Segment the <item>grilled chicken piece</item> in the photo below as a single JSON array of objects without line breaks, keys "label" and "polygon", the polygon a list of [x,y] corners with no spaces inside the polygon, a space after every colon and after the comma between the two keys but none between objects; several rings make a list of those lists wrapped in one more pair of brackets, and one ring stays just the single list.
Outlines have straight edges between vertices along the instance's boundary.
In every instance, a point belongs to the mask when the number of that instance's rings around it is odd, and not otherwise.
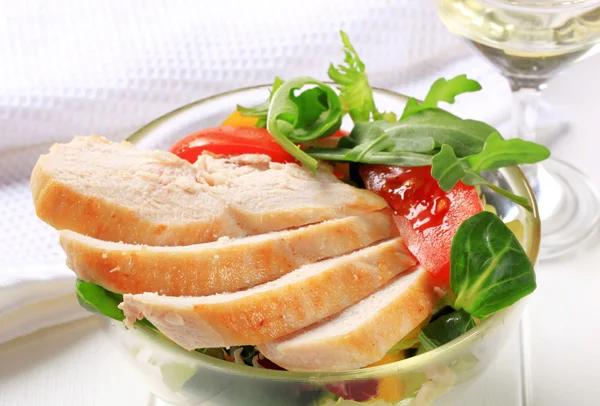
[{"label": "grilled chicken piece", "polygon": [[67,265],[83,280],[95,283],[116,294],[154,292],[170,296],[204,296],[225,292],[233,292],[271,281],[304,265],[366,247],[378,241],[397,236],[397,230],[389,209],[379,211],[324,222],[292,230],[287,230],[236,239],[223,238],[219,241],[180,247],[157,247],[101,241],[66,229],[60,232],[61,244],[67,255]]},{"label": "grilled chicken piece", "polygon": [[186,349],[217,347],[228,347],[234,345],[251,345],[273,340],[307,326],[338,312],[368,296],[396,275],[416,264],[401,238],[394,239],[342,256],[304,266],[274,281],[242,291],[201,297],[171,297],[148,293],[136,295],[125,295],[120,307],[126,315],[126,324],[131,325],[138,318],[145,317],[167,337]]},{"label": "grilled chicken piece", "polygon": [[340,371],[361,368],[382,359],[387,351],[414,329],[430,314],[439,299],[439,295],[430,275],[424,268],[417,266],[412,271],[403,273],[376,292],[340,313],[315,325],[278,340],[257,346],[261,353],[270,360],[291,371]]},{"label": "grilled chicken piece", "polygon": [[332,174],[330,166],[322,164],[315,177],[308,169],[295,164],[272,163],[266,155],[246,155],[230,158],[217,158],[208,154],[202,155],[194,165],[168,152],[137,150],[130,142],[114,143],[100,137],[77,137],[68,144],[55,144],[47,155],[40,156],[31,176],[31,188],[38,216],[57,229],[67,229],[102,240],[156,246],[179,246],[214,241],[223,236],[234,238],[265,233],[383,209],[388,205],[383,199],[368,191],[355,188],[340,181]]}]

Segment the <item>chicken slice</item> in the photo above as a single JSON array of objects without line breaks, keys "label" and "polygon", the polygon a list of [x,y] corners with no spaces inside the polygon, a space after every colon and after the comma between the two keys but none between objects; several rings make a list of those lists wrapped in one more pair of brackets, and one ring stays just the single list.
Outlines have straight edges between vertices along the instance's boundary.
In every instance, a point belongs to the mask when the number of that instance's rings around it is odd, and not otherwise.
[{"label": "chicken slice", "polygon": [[102,240],[159,246],[187,245],[213,241],[223,236],[238,237],[260,234],[383,209],[388,205],[383,199],[366,190],[355,188],[338,180],[327,165],[323,163],[315,176],[307,169],[298,165],[273,163],[264,155],[245,155],[229,159],[203,154],[195,166],[166,151],[141,151],[128,142],[114,143],[100,137],[75,137],[68,144],[55,144],[46,155],[40,157],[34,168],[31,179],[31,188],[38,216],[57,229],[67,229]]},{"label": "chicken slice", "polygon": [[291,371],[342,371],[360,368],[380,360],[388,350],[415,328],[431,313],[439,298],[440,291],[436,288],[431,276],[423,267],[417,266],[412,270],[398,275],[384,287],[363,300],[328,319],[288,336],[258,346],[260,352],[266,357],[277,364]]},{"label": "chicken slice", "polygon": [[152,292],[170,296],[204,296],[225,292],[233,292],[271,281],[304,265],[366,247],[378,241],[399,235],[389,210],[389,209],[328,221],[300,228],[235,239],[223,238],[215,242],[177,247],[159,247],[107,242],[67,230],[60,231],[60,242],[67,255],[67,264],[81,279],[98,284],[111,292],[132,294]]},{"label": "chicken slice", "polygon": [[307,326],[338,312],[368,296],[393,277],[414,265],[415,261],[401,238],[395,238],[343,256],[304,266],[274,281],[242,291],[201,297],[171,297],[148,293],[134,295],[126,294],[120,308],[124,311],[127,325],[131,325],[138,318],[144,317],[152,323],[167,337],[186,349],[214,347],[228,347],[234,345],[251,345],[273,340]]}]

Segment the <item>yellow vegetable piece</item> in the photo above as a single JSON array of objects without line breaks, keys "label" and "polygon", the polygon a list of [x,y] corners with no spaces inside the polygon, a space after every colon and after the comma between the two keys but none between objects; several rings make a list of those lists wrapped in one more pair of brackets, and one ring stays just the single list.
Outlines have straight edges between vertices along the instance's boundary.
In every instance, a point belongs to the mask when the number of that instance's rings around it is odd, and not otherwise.
[{"label": "yellow vegetable piece", "polygon": [[243,127],[251,127],[255,126],[258,119],[255,117],[247,117],[242,115],[239,111],[236,110],[228,116],[221,124],[222,126]]},{"label": "yellow vegetable piece", "polygon": [[507,227],[514,233],[518,240],[522,243],[524,236],[524,227],[522,222],[518,220],[514,220],[507,223],[506,224]]},{"label": "yellow vegetable piece", "polygon": [[[404,382],[395,376],[390,376],[383,378],[379,381],[378,394],[375,399],[388,401],[389,402],[397,402],[403,399],[404,395]],[[403,351],[395,355],[387,354],[380,360],[367,366],[368,367],[383,365],[405,359],[404,353]]]}]

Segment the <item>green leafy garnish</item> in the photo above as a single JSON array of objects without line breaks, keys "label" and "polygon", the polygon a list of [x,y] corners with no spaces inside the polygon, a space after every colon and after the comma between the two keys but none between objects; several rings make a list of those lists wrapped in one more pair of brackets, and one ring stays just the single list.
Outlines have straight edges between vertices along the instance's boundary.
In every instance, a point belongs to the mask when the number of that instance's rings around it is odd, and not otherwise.
[{"label": "green leafy garnish", "polygon": [[[282,148],[315,173],[319,160],[414,167],[432,165],[432,174],[443,190],[448,191],[459,181],[471,186],[485,186],[529,210],[533,210],[527,199],[513,194],[489,182],[482,176],[483,172],[514,165],[537,163],[549,157],[549,150],[538,144],[521,140],[505,140],[492,126],[477,120],[462,119],[440,108],[439,102],[453,103],[458,95],[480,90],[482,85],[463,74],[450,79],[441,78],[435,81],[422,102],[414,98],[409,98],[399,121],[394,114],[382,113],[377,110],[365,66],[346,33],[341,32],[345,56],[343,64],[329,66],[328,75],[338,86],[339,96],[328,86],[312,78],[303,77],[284,82],[276,77],[269,100],[252,108],[237,107],[241,114],[260,118],[256,126],[265,126]],[[336,148],[313,148],[303,151],[296,145],[330,135],[339,129],[344,113],[349,113],[356,125],[348,136],[342,137]],[[315,86],[299,93],[294,93],[308,85]]]},{"label": "green leafy garnish", "polygon": [[331,63],[328,72],[329,78],[337,84],[340,93],[339,97],[344,108],[355,123],[364,121],[375,120],[384,120],[392,122],[396,121],[396,115],[393,113],[383,113],[378,111],[374,101],[372,89],[369,83],[364,64],[350,41],[348,35],[341,30],[340,33],[344,47],[343,51],[345,55],[344,64],[335,66]]},{"label": "green leafy garnish", "polygon": [[254,126],[263,128],[266,126],[266,122],[269,106],[273,96],[273,93],[285,82],[278,77],[275,77],[273,85],[271,89],[269,98],[264,102],[258,105],[251,107],[245,107],[238,105],[236,109],[239,111],[241,115],[249,117],[254,117],[258,118],[257,122]]},{"label": "green leafy garnish", "polygon": [[[375,152],[361,158],[361,162],[367,164],[381,164],[406,167],[415,167],[432,165],[432,156],[428,155],[401,151],[395,151],[393,152]],[[336,148],[311,148],[306,151],[312,158],[323,160],[345,162],[355,162],[353,154],[357,152],[350,149]]]},{"label": "green leafy garnish", "polygon": [[[93,313],[103,315],[118,321],[123,321],[125,318],[123,311],[117,307],[123,300],[123,296],[119,294],[111,292],[96,284],[78,279],[76,282],[76,296],[80,305],[87,310]],[[135,321],[135,324],[144,326],[158,332],[155,326],[145,319]]]},{"label": "green leafy garnish", "polygon": [[459,159],[449,145],[443,145],[439,152],[433,157],[431,174],[438,182],[441,188],[446,191],[452,189],[457,182],[461,180],[467,185],[484,185],[525,207],[531,210],[526,198],[512,194],[486,181],[481,175],[482,171],[494,170],[508,166],[538,162],[549,157],[550,153],[548,149],[541,145],[517,139],[505,140],[496,132],[488,137],[481,152]]},{"label": "green leafy garnish", "polygon": [[[317,160],[311,157],[301,150],[295,143],[307,142],[322,137],[330,135],[337,131],[341,126],[342,112],[340,101],[336,93],[328,86],[310,77],[302,77],[285,82],[274,92],[269,106],[267,120],[267,129],[276,141],[291,155],[314,172],[317,167]],[[296,96],[294,92],[308,85],[317,86]]]},{"label": "green leafy garnish", "polygon": [[458,310],[440,317],[423,328],[419,334],[419,341],[424,351],[429,351],[451,341],[465,333],[476,325],[471,315],[463,310]]},{"label": "green leafy garnish", "polygon": [[457,231],[452,241],[450,279],[451,287],[456,296],[455,308],[464,310],[476,318],[483,319],[501,309],[511,305],[535,290],[536,284],[533,265],[516,237],[498,216],[484,210],[463,222]]},{"label": "green leafy garnish", "polygon": [[481,90],[481,86],[477,81],[469,79],[464,75],[459,75],[452,79],[448,80],[441,78],[437,79],[433,84],[423,102],[421,104],[416,98],[410,98],[407,103],[401,117],[403,119],[422,110],[438,107],[438,102],[443,101],[451,104],[455,102],[455,97],[461,94],[469,92],[473,92]]},{"label": "green leafy garnish", "polygon": [[539,144],[518,139],[514,139],[504,140],[497,131],[487,139],[482,151],[478,154],[466,157],[462,160],[470,170],[475,173],[494,170],[505,167],[515,165],[535,163],[547,159],[550,155],[550,151],[545,147]]},{"label": "green leafy garnish", "polygon": [[123,321],[125,318],[123,311],[117,307],[123,300],[123,296],[109,291],[93,283],[77,280],[76,285],[76,295],[80,305],[90,312],[107,316],[118,321]]},{"label": "green leafy garnish", "polygon": [[474,120],[464,120],[445,111],[438,109],[428,109],[414,114],[400,121],[393,123],[388,123],[380,121],[364,123],[355,126],[349,137],[355,143],[368,143],[373,141],[369,135],[371,128],[376,127],[381,129],[395,141],[393,149],[424,153],[435,153],[444,144],[450,146],[460,158],[481,152],[488,137],[497,130],[482,122]]},{"label": "green leafy garnish", "polygon": [[453,188],[458,181],[465,176],[465,171],[459,160],[456,156],[453,149],[447,145],[443,145],[439,152],[432,159],[432,167],[431,174],[438,182],[441,189],[448,191]]}]

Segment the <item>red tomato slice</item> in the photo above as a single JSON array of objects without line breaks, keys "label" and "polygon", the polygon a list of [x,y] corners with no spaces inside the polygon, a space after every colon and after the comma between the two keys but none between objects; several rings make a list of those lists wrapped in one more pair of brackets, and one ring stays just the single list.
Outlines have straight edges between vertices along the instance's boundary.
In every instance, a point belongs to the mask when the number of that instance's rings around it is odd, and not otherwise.
[{"label": "red tomato slice", "polygon": [[349,132],[342,130],[338,130],[338,131],[330,136],[332,138],[338,138],[342,137],[350,135],[349,134]]},{"label": "red tomato slice", "polygon": [[401,235],[406,241],[409,249],[419,262],[444,285],[449,282],[450,266],[450,250],[453,236],[463,221],[484,209],[475,188],[459,182],[453,189],[447,192],[443,191],[430,173],[431,167],[404,168],[381,165],[368,165],[360,168],[360,174],[367,188],[386,199],[395,211],[395,220]]},{"label": "red tomato slice", "polygon": [[173,146],[170,151],[182,158],[194,163],[204,150],[216,154],[230,156],[245,154],[264,154],[270,156],[273,162],[279,162],[283,163],[292,162],[296,160],[289,154],[276,142],[265,128],[249,127],[238,127],[220,126],[201,130],[182,139]]}]

